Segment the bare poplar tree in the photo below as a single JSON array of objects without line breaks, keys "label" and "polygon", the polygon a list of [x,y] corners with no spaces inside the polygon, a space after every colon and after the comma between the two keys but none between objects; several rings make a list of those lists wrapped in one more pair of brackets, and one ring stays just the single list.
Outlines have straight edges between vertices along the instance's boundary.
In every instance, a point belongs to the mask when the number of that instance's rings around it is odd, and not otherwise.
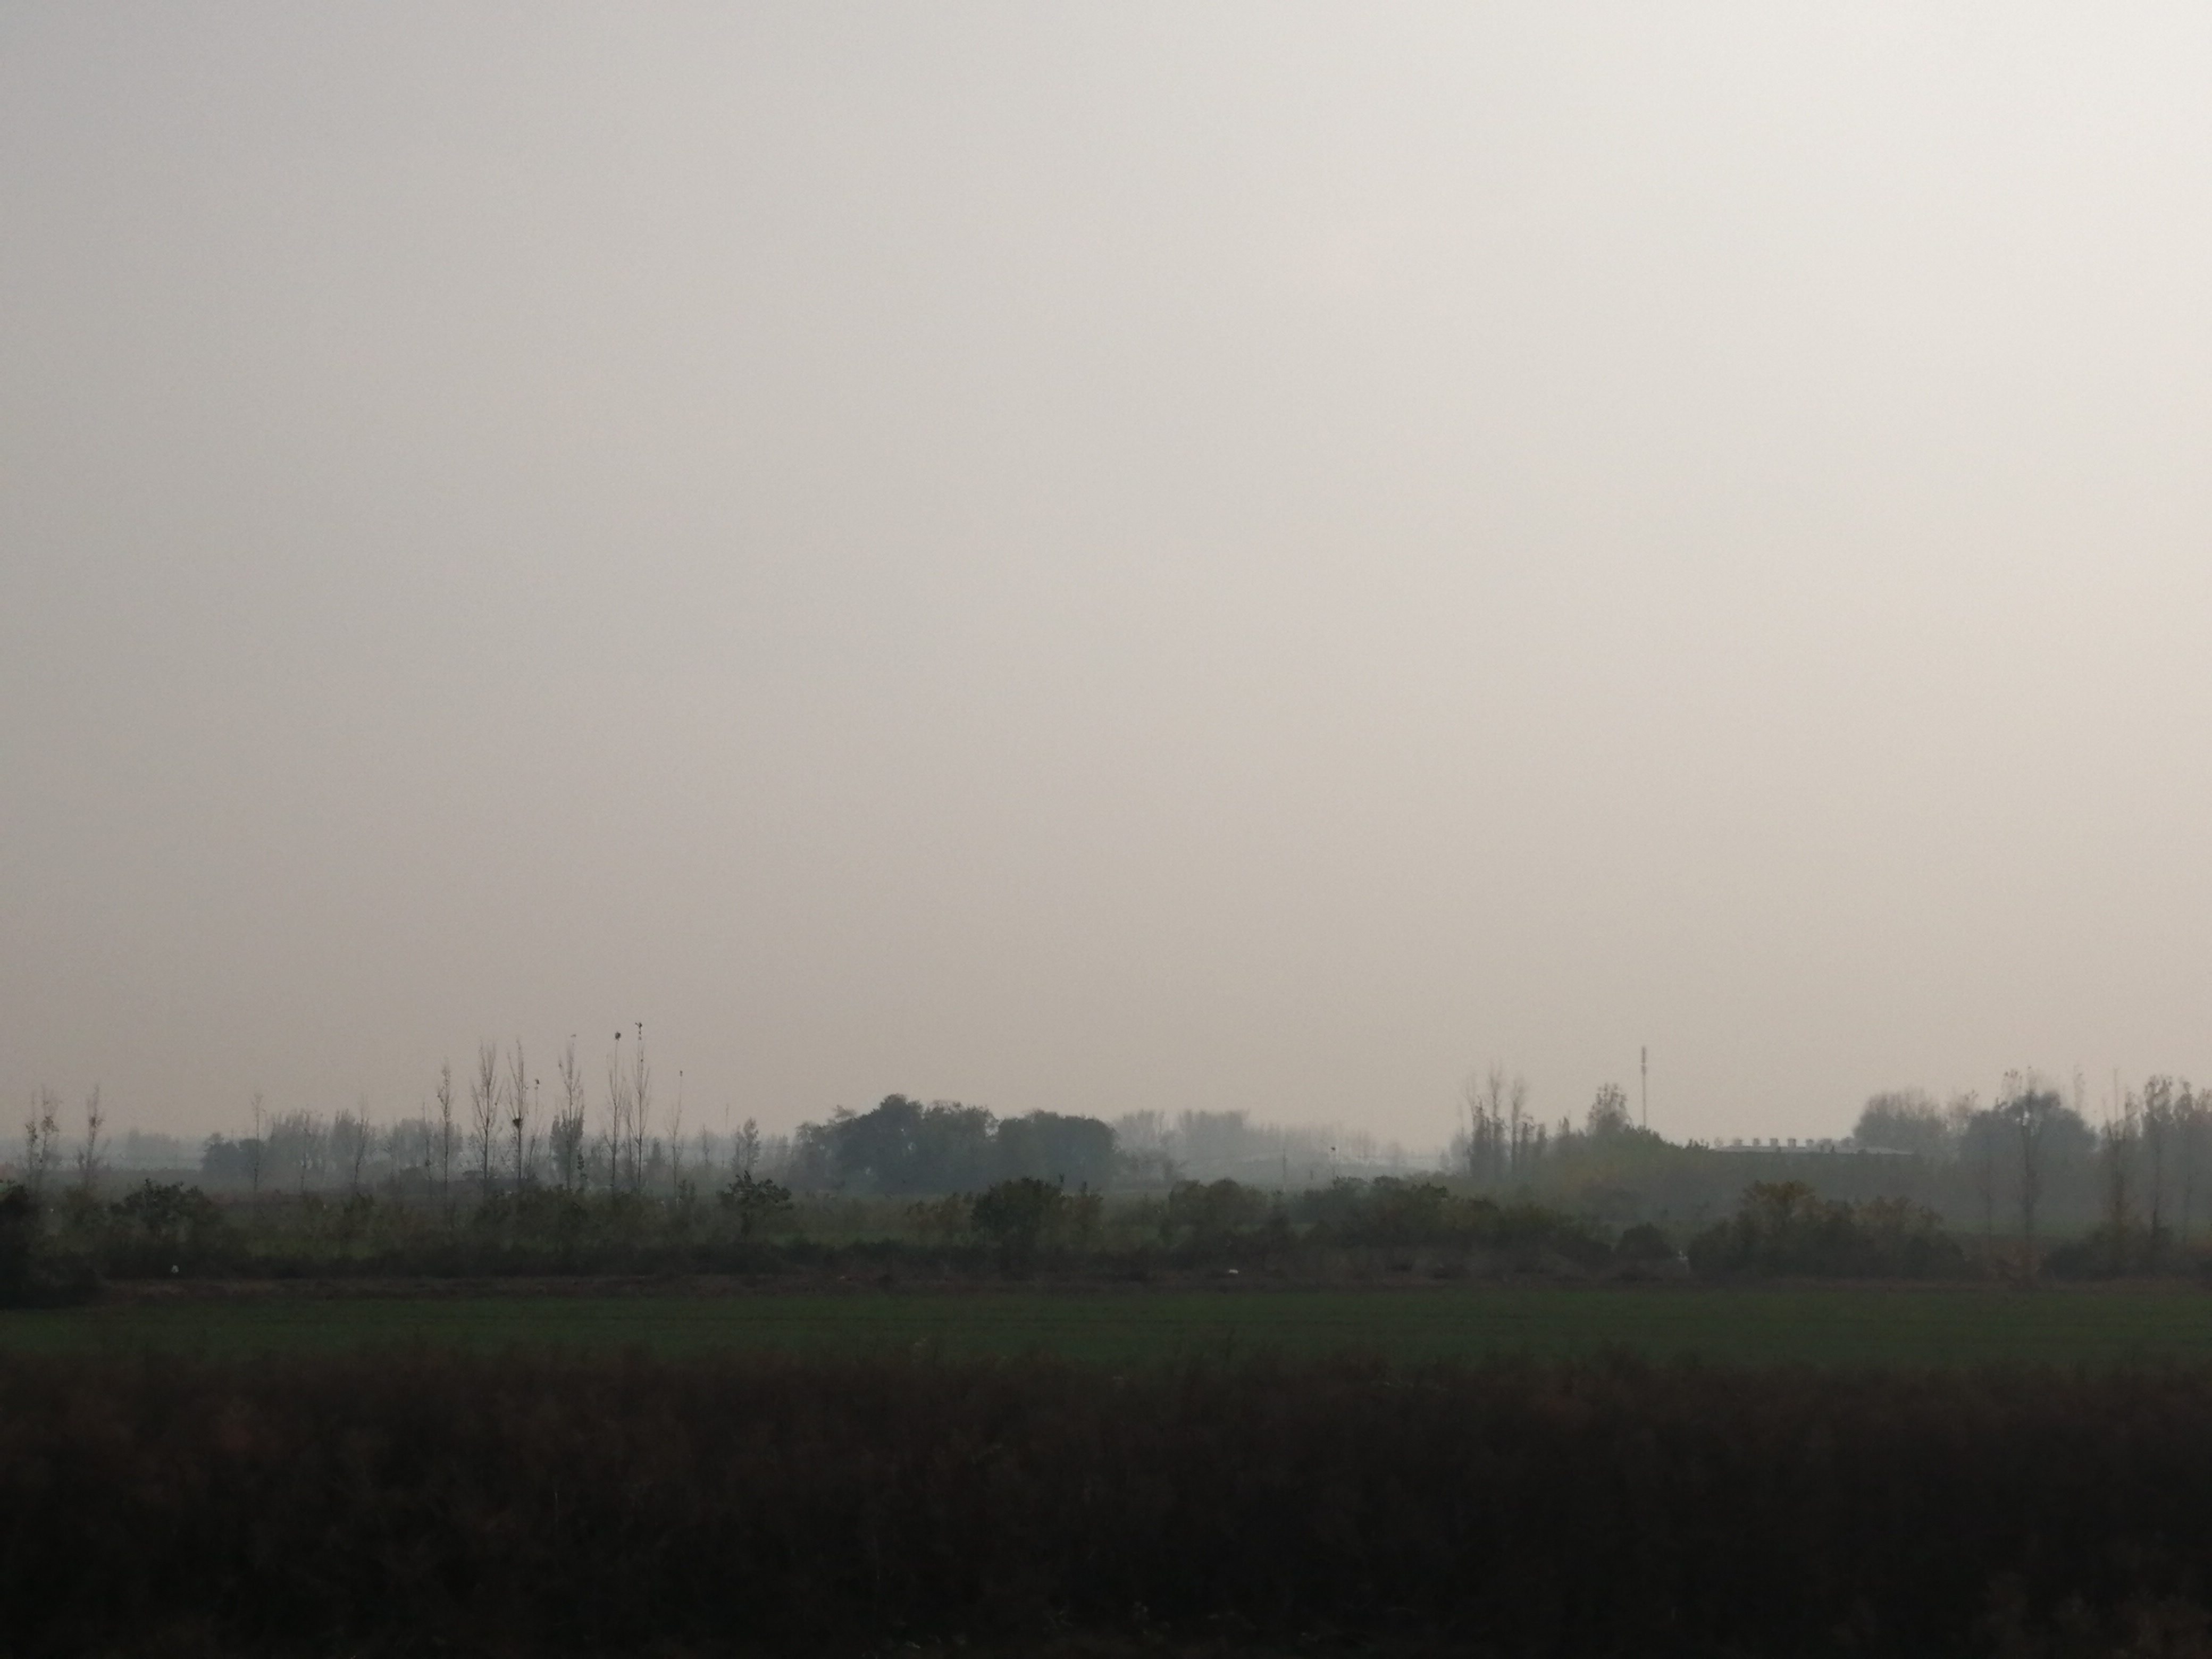
[{"label": "bare poplar tree", "polygon": [[264,1158],[267,1117],[263,1093],[257,1090],[250,1097],[249,1109],[251,1134],[246,1148],[250,1200],[258,1201],[258,1188]]},{"label": "bare poplar tree", "polygon": [[354,1118],[350,1144],[343,1149],[349,1156],[349,1191],[357,1197],[362,1191],[364,1167],[373,1146],[374,1133],[368,1116],[369,1102],[365,1095],[360,1097]]},{"label": "bare poplar tree", "polygon": [[2136,1131],[2136,1102],[2131,1095],[2116,1099],[2100,1133],[2100,1151],[2104,1186],[2105,1224],[2116,1250],[2124,1252],[2125,1237],[2133,1227],[2132,1180]]},{"label": "bare poplar tree", "polygon": [[683,1071],[679,1068],[678,1089],[672,1110],[669,1127],[669,1141],[672,1160],[672,1188],[680,1191],[682,1181],[684,1146],[683,1133],[684,1108],[683,1095]]},{"label": "bare poplar tree", "polygon": [[31,1109],[25,1123],[25,1184],[36,1198],[43,1190],[46,1179],[54,1162],[58,1152],[59,1097],[51,1088],[42,1086],[33,1092]]},{"label": "bare poplar tree", "polygon": [[509,1060],[507,1096],[514,1139],[514,1190],[520,1194],[526,1180],[525,1129],[532,1111],[532,1090],[521,1041],[516,1039]]},{"label": "bare poplar tree", "polygon": [[455,1145],[454,1089],[450,1060],[443,1062],[436,1097],[440,1108],[440,1133],[439,1146],[441,1196],[450,1220],[452,1209],[450,1182],[451,1168]]},{"label": "bare poplar tree", "polygon": [[353,1190],[350,1174],[351,1153],[356,1137],[356,1121],[353,1113],[341,1109],[333,1117],[331,1133],[334,1156],[348,1166],[349,1195]]},{"label": "bare poplar tree", "polygon": [[756,1119],[748,1116],[732,1140],[732,1157],[733,1165],[738,1172],[748,1174],[752,1172],[761,1156],[762,1140]]},{"label": "bare poplar tree", "polygon": [[88,1194],[94,1190],[99,1175],[102,1133],[105,1120],[101,1106],[101,1090],[95,1085],[87,1097],[84,1111],[84,1139],[76,1158],[79,1190]]},{"label": "bare poplar tree", "polygon": [[1483,1089],[1483,1109],[1486,1158],[1492,1179],[1503,1178],[1510,1171],[1510,1155],[1506,1145],[1506,1076],[1503,1065],[1492,1062],[1485,1077]]},{"label": "bare poplar tree", "polygon": [[631,1166],[634,1189],[642,1191],[651,1113],[651,1073],[643,1037],[641,1022],[635,1023],[636,1042],[633,1056],[633,1076],[630,1094],[632,1143]]},{"label": "bare poplar tree", "polygon": [[2146,1179],[2149,1248],[2154,1255],[2163,1246],[2166,1188],[2176,1126],[2174,1080],[2160,1074],[2146,1079],[2142,1091],[2141,1132]]},{"label": "bare poplar tree", "polygon": [[1520,1175],[1530,1152],[1529,1144],[1534,1124],[1525,1118],[1528,1091],[1525,1079],[1516,1074],[1510,1081],[1506,1106],[1510,1125],[1510,1164],[1515,1175]]},{"label": "bare poplar tree", "polygon": [[1971,1139],[1976,1146],[1973,1164],[1975,1187],[1984,1215],[1984,1252],[1994,1249],[1994,1222],[1999,1157],[1999,1109],[1996,1106],[1984,1111],[1978,1104],[1978,1095],[1971,1091],[1956,1098],[1953,1109],[1963,1112],[1962,1146]]},{"label": "bare poplar tree", "polygon": [[608,1095],[605,1138],[608,1162],[608,1186],[611,1195],[623,1188],[622,1164],[629,1149],[629,1103],[628,1078],[621,1064],[619,1045],[623,1033],[617,1029],[614,1037],[616,1047],[608,1058]]},{"label": "bare poplar tree", "polygon": [[501,1109],[500,1058],[495,1043],[481,1042],[477,1072],[471,1083],[472,1145],[478,1165],[480,1201],[488,1200],[492,1192],[491,1165],[497,1143]]},{"label": "bare poplar tree", "polygon": [[291,1115],[297,1120],[295,1128],[298,1193],[303,1196],[307,1180],[311,1173],[316,1176],[319,1189],[323,1186],[331,1132],[313,1111],[303,1111]]},{"label": "bare poplar tree", "polygon": [[[1478,1174],[1475,1128],[1480,1117],[1480,1081],[1472,1072],[1462,1081],[1457,1104],[1459,1122],[1449,1162],[1462,1174],[1472,1179]],[[1284,1154],[1283,1180],[1287,1187],[1287,1151]]]},{"label": "bare poplar tree", "polygon": [[2022,1236],[2031,1272],[2033,1267],[2034,1228],[2045,1174],[2044,1152],[2046,1131],[2062,1103],[2055,1091],[2036,1086],[2038,1079],[2014,1073],[2006,1076],[2007,1098],[2001,1110],[2014,1132],[2021,1167],[2020,1198]]},{"label": "bare poplar tree", "polygon": [[556,1169],[563,1188],[572,1190],[583,1184],[583,1142],[586,1109],[586,1093],[575,1051],[575,1040],[572,1035],[561,1057],[559,1071],[561,1101],[552,1137]]},{"label": "bare poplar tree", "polygon": [[[1457,1104],[1459,1127],[1453,1148],[1452,1164],[1457,1171],[1471,1180],[1480,1180],[1483,1173],[1482,1117],[1482,1086],[1480,1073],[1471,1071],[1462,1079]],[[1284,1179],[1287,1186],[1288,1147],[1282,1153]]]},{"label": "bare poplar tree", "polygon": [[2196,1170],[2202,1132],[2203,1101],[2185,1079],[2179,1085],[2176,1104],[2175,1147],[2179,1205],[2177,1243],[2184,1246],[2188,1243],[2192,1221]]},{"label": "bare poplar tree", "polygon": [[290,1146],[296,1174],[296,1194],[303,1197],[309,1173],[315,1174],[320,1186],[330,1133],[314,1112],[304,1110],[281,1115],[272,1127],[271,1140]]}]

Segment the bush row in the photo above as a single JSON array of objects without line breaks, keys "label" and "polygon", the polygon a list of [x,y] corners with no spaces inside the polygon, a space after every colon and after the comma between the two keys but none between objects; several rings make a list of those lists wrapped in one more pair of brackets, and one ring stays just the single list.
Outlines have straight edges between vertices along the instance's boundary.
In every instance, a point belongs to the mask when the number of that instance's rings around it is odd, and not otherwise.
[{"label": "bush row", "polygon": [[[981,1193],[911,1201],[857,1200],[838,1237],[813,1231],[824,1200],[796,1212],[792,1193],[744,1173],[714,1195],[584,1194],[543,1186],[457,1204],[356,1195],[333,1203],[313,1194],[252,1205],[217,1203],[195,1188],[147,1182],[113,1204],[73,1188],[42,1213],[20,1188],[0,1188],[0,1303],[102,1277],[702,1273],[767,1274],[859,1263],[934,1274],[1146,1273],[1239,1267],[1297,1275],[1357,1261],[1386,1269],[1493,1273],[1667,1273],[1686,1264],[1701,1277],[1962,1278],[1989,1270],[1927,1209],[1897,1199],[1830,1200],[1800,1181],[1752,1184],[1734,1215],[1692,1236],[1681,1256],[1662,1231],[1646,1223],[1620,1232],[1527,1200],[1503,1202],[1416,1179],[1341,1180],[1301,1194],[1273,1193],[1229,1181],[1181,1182],[1164,1197],[1107,1203],[1099,1194],[1028,1176],[999,1182]],[[2043,1270],[2071,1277],[2196,1271],[2202,1261],[2168,1238],[2106,1231],[2046,1252]]]},{"label": "bush row", "polygon": [[1106,1205],[1101,1195],[1026,1176],[1000,1182],[980,1194],[897,1204],[866,1200],[875,1227],[831,1242],[809,1232],[790,1193],[773,1182],[739,1174],[719,1194],[583,1195],[544,1186],[452,1205],[357,1194],[333,1202],[316,1195],[222,1205],[192,1188],[147,1182],[112,1204],[72,1188],[41,1210],[18,1190],[0,1218],[0,1299],[21,1291],[26,1262],[44,1261],[47,1274],[113,1277],[694,1273],[771,1273],[854,1258],[929,1273],[989,1275],[1071,1272],[1138,1274],[1245,1266],[1292,1273],[1349,1255],[1410,1267],[1412,1253],[1493,1271],[1583,1271],[1673,1259],[1672,1249],[1649,1227],[1615,1241],[1588,1224],[1540,1206],[1458,1195],[1437,1184],[1382,1177],[1291,1196],[1224,1182],[1182,1183],[1164,1197]]}]

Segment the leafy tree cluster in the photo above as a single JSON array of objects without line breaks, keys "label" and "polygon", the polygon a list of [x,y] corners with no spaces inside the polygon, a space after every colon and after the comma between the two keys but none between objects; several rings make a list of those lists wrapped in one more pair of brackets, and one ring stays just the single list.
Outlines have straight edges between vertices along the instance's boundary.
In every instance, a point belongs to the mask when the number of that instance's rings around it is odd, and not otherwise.
[{"label": "leafy tree cluster", "polygon": [[2057,1247],[2046,1261],[2047,1270],[2060,1276],[2100,1278],[2202,1269],[2203,1258],[2191,1249],[2193,1226],[2203,1216],[2208,1142],[2212,1142],[2212,1091],[2196,1091],[2186,1080],[2160,1075],[2125,1095],[2097,1137],[2098,1222],[2086,1235]]},{"label": "leafy tree cluster", "polygon": [[1526,1080],[1494,1066],[1486,1076],[1469,1079],[1464,1091],[1462,1126],[1451,1142],[1448,1162],[1453,1174],[1495,1192],[1543,1194],[1551,1203],[1577,1211],[1636,1211],[1638,1190],[1648,1192],[1657,1176],[1680,1169],[1684,1149],[1636,1122],[1625,1090],[1610,1081],[1597,1087],[1578,1127],[1570,1115],[1547,1124],[1536,1116]]},{"label": "leafy tree cluster", "polygon": [[841,1109],[824,1123],[803,1125],[794,1139],[793,1186],[893,1195],[978,1192],[1003,1181],[1031,1178],[1076,1190],[1104,1188],[1115,1173],[1115,1131],[1098,1120],[1042,1112],[1001,1120],[986,1109],[947,1101],[924,1103],[895,1093],[864,1115]]}]

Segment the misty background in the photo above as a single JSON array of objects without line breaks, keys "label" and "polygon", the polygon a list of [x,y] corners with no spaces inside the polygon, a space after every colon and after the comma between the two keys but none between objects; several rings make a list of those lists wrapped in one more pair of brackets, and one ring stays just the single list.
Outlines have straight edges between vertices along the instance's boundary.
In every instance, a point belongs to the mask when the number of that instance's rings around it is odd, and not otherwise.
[{"label": "misty background", "polygon": [[101,1088],[116,1122],[193,1133],[271,1108],[410,1112],[481,1037],[599,1055],[635,1020],[698,1123],[789,1126],[893,1092],[1081,1115],[1233,1110],[1441,1144],[1471,1068],[1508,1063],[1554,1118],[1651,1059],[1650,1122],[1671,1136],[1841,1133],[1877,1089],[1992,1090],[2005,1069],[2209,1074],[2212,413],[2212,17],[2197,7],[987,7],[8,6],[0,30],[0,1090]]}]

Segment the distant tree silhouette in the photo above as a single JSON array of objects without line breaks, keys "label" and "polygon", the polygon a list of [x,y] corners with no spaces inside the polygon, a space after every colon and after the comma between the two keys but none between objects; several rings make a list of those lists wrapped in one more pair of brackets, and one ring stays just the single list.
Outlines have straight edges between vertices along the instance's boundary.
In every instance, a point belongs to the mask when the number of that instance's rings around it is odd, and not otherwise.
[{"label": "distant tree silhouette", "polygon": [[1906,1089],[1878,1094],[1869,1098],[1853,1129],[1853,1139],[1859,1146],[1911,1153],[1933,1161],[1948,1157],[1955,1149],[1955,1132],[1953,1121],[1932,1097],[1920,1089]]},{"label": "distant tree silhouette", "polygon": [[500,1058],[495,1044],[480,1042],[477,1071],[471,1082],[472,1144],[477,1164],[479,1200],[489,1197],[492,1190],[492,1164],[500,1127],[501,1088],[499,1073]]},{"label": "distant tree silhouette", "polygon": [[1607,1137],[1625,1133],[1632,1127],[1624,1090],[1616,1084],[1607,1083],[1600,1086],[1586,1115],[1585,1133],[1594,1138]]},{"label": "distant tree silhouette", "polygon": [[740,1237],[750,1240],[759,1222],[791,1206],[793,1195],[787,1188],[770,1178],[756,1176],[750,1167],[738,1170],[717,1197],[721,1207],[738,1215]]}]

